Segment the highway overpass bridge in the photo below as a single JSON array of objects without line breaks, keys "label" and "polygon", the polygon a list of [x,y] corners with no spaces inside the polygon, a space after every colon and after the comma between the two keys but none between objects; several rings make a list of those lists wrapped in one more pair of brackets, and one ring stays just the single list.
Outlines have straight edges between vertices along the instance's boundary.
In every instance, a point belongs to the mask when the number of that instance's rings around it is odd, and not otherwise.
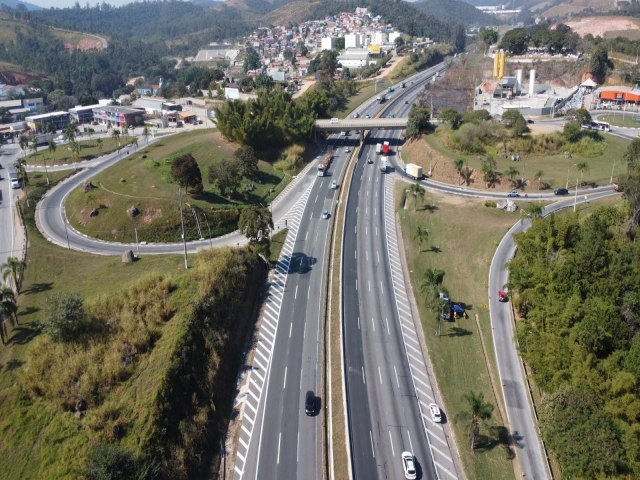
[{"label": "highway overpass bridge", "polygon": [[332,131],[360,130],[370,130],[375,128],[390,129],[402,129],[406,128],[408,118],[348,118],[346,119],[324,119],[315,121],[315,127],[317,130]]}]

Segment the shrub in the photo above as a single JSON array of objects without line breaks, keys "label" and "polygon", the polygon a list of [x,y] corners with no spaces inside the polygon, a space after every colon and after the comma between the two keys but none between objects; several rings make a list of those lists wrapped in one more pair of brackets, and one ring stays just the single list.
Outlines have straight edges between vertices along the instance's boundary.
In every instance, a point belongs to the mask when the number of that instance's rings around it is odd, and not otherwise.
[{"label": "shrub", "polygon": [[130,452],[115,444],[100,444],[92,450],[88,456],[84,473],[87,480],[118,480],[135,478],[136,474],[136,464],[135,460]]},{"label": "shrub", "polygon": [[66,342],[74,340],[84,331],[85,325],[85,313],[83,299],[77,294],[60,294],[49,298],[45,319],[43,322],[43,330],[51,336],[55,341]]},{"label": "shrub", "polygon": [[495,201],[491,201],[489,200],[484,202],[484,206],[490,208],[495,208],[497,207],[497,203]]}]

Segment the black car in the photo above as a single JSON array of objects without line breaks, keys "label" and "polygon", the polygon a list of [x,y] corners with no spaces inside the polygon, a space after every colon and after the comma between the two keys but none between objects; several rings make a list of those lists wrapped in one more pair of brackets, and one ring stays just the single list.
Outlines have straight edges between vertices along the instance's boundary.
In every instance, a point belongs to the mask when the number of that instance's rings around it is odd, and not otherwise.
[{"label": "black car", "polygon": [[307,391],[305,398],[305,411],[306,415],[311,416],[316,415],[317,411],[317,402],[316,397],[313,391]]},{"label": "black car", "polygon": [[566,195],[569,193],[567,188],[559,188],[554,191],[555,196],[556,195]]}]

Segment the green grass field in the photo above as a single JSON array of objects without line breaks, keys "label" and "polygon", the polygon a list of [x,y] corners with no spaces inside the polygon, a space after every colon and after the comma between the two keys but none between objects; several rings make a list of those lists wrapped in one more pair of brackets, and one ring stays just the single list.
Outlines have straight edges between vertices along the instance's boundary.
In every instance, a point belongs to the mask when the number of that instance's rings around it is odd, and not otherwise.
[{"label": "green grass field", "polygon": [[[575,154],[567,158],[562,151],[552,155],[521,155],[521,162],[514,162],[500,155],[494,155],[498,171],[505,172],[511,167],[515,167],[519,172],[517,178],[524,176],[525,180],[529,180],[527,191],[536,191],[540,188],[535,175],[540,171],[544,172],[540,179],[552,188],[565,187],[568,179],[569,188],[575,185],[581,174],[575,167],[579,162],[587,162],[588,170],[583,173],[582,184],[604,185],[609,183],[613,171],[613,180],[626,171],[626,165],[620,160],[630,141],[612,135],[604,134],[606,146],[600,154],[591,157]],[[454,184],[460,184],[460,178],[455,170],[453,162],[458,158],[464,159],[476,172],[469,187],[482,189],[486,187],[482,179],[481,165],[484,155],[461,154],[447,148],[443,143],[441,135],[439,133],[427,135],[404,146],[401,153],[403,161],[407,163],[415,163],[422,166],[425,172],[432,168],[432,179]],[[506,175],[496,187],[497,190],[509,191],[513,188]]]},{"label": "green grass field", "polygon": [[[68,164],[73,162],[71,147],[66,143],[61,143],[56,145],[56,152],[50,153],[47,148],[40,150],[36,153],[27,154],[27,163],[31,165],[43,165],[45,161],[48,166],[62,164]],[[100,147],[97,137],[86,140],[78,141],[80,148],[80,161],[89,160],[105,154],[111,153],[119,148],[118,143],[114,138],[102,138],[102,146]],[[119,141],[123,156],[126,151],[131,151],[135,146],[128,146],[134,142],[134,137],[130,136],[121,136]]]},{"label": "green grass field", "polygon": [[[69,195],[66,205],[67,214],[73,226],[86,234],[107,240],[135,241],[136,229],[139,241],[180,241],[180,216],[178,198],[179,187],[171,180],[170,163],[174,157],[191,152],[199,164],[205,189],[202,194],[183,194],[183,204],[186,208],[185,226],[189,238],[195,238],[199,236],[191,208],[200,209],[200,217],[202,236],[209,237],[209,230],[213,236],[228,232],[230,223],[222,224],[213,212],[226,211],[237,216],[236,208],[245,204],[266,205],[284,188],[290,177],[263,161],[259,161],[259,171],[254,178],[243,180],[237,196],[230,199],[224,197],[207,181],[207,169],[215,159],[232,156],[236,146],[227,142],[215,130],[199,130],[169,137],[147,146],[141,145],[137,151],[117,164],[92,178],[92,183],[96,188],[87,193],[80,187]],[[141,214],[133,218],[126,213],[132,205],[137,207]],[[95,207],[99,214],[93,218],[89,214]]]},{"label": "green grass field", "polygon": [[[444,398],[444,411],[454,430],[468,478],[483,479],[497,478],[505,479],[514,477],[513,466],[505,447],[496,441],[495,429],[506,425],[501,418],[496,397],[493,392],[475,319],[478,315],[488,355],[488,363],[497,378],[490,322],[487,306],[487,286],[489,265],[498,241],[519,217],[519,213],[510,213],[484,206],[482,201],[464,199],[430,194],[424,199],[429,209],[414,209],[413,199],[408,200],[407,207],[398,209],[411,281],[418,306],[428,351]],[[424,304],[420,288],[422,276],[427,268],[438,268],[445,272],[443,284],[448,290],[452,301],[465,304],[469,318],[438,324],[437,315]],[[469,426],[469,407],[464,395],[471,391],[482,393],[486,401],[494,405],[493,417],[481,426],[481,435],[487,435],[487,447],[472,453],[467,437]],[[429,230],[429,239],[421,248],[413,236],[418,226]],[[396,199],[400,198],[407,184],[399,184],[396,190]]]},{"label": "green grass field", "polygon": [[619,113],[615,113],[600,115],[598,115],[598,120],[610,123],[613,126],[633,128],[637,128],[640,129],[640,114],[636,112],[623,112]]}]

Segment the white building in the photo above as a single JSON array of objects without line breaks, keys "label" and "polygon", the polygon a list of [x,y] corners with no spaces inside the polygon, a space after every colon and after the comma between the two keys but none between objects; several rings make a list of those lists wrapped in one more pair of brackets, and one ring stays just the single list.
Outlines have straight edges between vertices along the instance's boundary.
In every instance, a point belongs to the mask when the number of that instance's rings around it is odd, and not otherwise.
[{"label": "white building", "polygon": [[345,68],[358,68],[365,67],[376,62],[370,58],[369,53],[367,49],[347,49],[342,54],[337,57],[337,61]]},{"label": "white building", "polygon": [[337,38],[331,37],[323,37],[321,40],[321,50],[331,50],[335,49],[336,39]]},{"label": "white building", "polygon": [[350,33],[345,36],[345,49],[358,48],[363,46],[363,36],[359,33]]},{"label": "white building", "polygon": [[402,33],[398,31],[394,31],[390,33],[389,33],[388,37],[389,43],[394,44],[397,38],[401,38],[402,37]]},{"label": "white building", "polygon": [[381,45],[389,42],[389,35],[385,32],[377,31],[373,33],[372,40],[372,44],[374,44]]}]

